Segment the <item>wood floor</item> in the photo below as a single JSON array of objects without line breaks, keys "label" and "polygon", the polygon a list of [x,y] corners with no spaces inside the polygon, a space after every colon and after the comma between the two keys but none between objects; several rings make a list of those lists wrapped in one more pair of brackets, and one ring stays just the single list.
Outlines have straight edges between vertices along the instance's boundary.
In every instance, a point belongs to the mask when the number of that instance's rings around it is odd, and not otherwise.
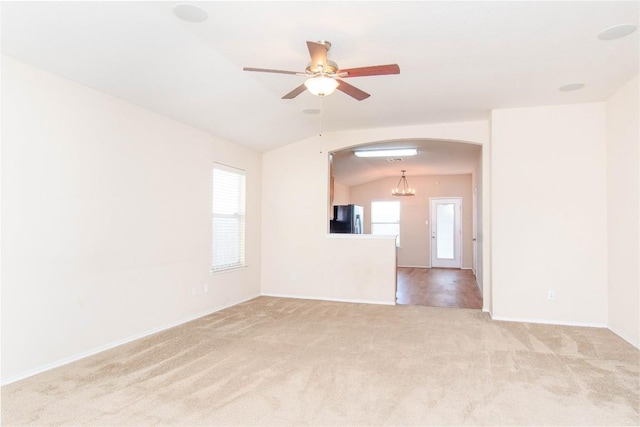
[{"label": "wood floor", "polygon": [[435,268],[420,268],[398,267],[397,272],[397,304],[477,309],[482,309],[482,298],[479,291],[476,280],[471,270]]}]

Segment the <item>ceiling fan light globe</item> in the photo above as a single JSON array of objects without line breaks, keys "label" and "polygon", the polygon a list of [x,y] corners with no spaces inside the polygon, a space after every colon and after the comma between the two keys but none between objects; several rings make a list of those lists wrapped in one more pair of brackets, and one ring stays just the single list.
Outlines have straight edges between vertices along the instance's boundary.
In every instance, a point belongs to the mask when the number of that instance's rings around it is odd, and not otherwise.
[{"label": "ceiling fan light globe", "polygon": [[304,84],[309,91],[314,95],[322,97],[332,94],[338,86],[338,82],[332,78],[322,76],[318,76],[306,80]]}]

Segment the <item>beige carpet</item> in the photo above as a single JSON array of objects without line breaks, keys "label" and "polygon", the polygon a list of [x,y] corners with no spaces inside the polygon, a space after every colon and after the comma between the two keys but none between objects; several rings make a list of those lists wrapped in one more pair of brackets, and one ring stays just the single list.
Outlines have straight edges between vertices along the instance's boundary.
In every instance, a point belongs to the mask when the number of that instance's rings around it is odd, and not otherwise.
[{"label": "beige carpet", "polygon": [[602,329],[552,326],[493,321],[481,311],[410,306],[381,306],[262,297],[153,336],[7,386],[2,388],[2,425],[436,425],[640,425],[640,352],[609,331]]}]

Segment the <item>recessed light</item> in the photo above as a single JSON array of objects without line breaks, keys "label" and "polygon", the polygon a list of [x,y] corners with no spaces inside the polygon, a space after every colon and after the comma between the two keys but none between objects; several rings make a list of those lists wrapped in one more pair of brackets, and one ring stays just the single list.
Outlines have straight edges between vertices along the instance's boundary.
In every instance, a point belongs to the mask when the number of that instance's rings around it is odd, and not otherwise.
[{"label": "recessed light", "polygon": [[208,13],[200,7],[189,4],[177,4],[173,9],[173,13],[180,19],[187,22],[194,23],[200,23],[205,21],[208,17]]},{"label": "recessed light", "polygon": [[354,151],[354,154],[358,157],[387,157],[389,158],[394,157],[409,156],[413,156],[417,154],[417,149],[413,148],[407,149],[394,149],[374,150],[370,150]]},{"label": "recessed light", "polygon": [[306,109],[302,110],[303,113],[308,114],[319,114],[320,112],[320,110],[319,109],[309,108],[310,109]]},{"label": "recessed light", "polygon": [[562,91],[573,91],[581,89],[586,85],[583,83],[569,83],[571,84],[566,84],[560,87],[559,90]]},{"label": "recessed light", "polygon": [[620,24],[608,28],[604,30],[598,34],[598,38],[605,41],[618,39],[626,36],[631,34],[636,31],[637,26],[633,24]]}]

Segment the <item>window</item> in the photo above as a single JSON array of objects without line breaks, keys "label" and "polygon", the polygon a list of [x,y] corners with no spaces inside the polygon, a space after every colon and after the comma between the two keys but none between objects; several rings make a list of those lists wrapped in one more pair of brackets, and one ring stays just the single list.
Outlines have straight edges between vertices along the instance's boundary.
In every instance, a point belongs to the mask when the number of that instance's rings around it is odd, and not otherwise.
[{"label": "window", "polygon": [[244,243],[245,239],[245,173],[241,170],[220,164],[214,163],[213,176],[212,221],[212,271],[220,271],[243,267],[245,263]]},{"label": "window", "polygon": [[379,201],[371,203],[371,234],[376,235],[396,235],[396,246],[400,245],[400,201]]}]

